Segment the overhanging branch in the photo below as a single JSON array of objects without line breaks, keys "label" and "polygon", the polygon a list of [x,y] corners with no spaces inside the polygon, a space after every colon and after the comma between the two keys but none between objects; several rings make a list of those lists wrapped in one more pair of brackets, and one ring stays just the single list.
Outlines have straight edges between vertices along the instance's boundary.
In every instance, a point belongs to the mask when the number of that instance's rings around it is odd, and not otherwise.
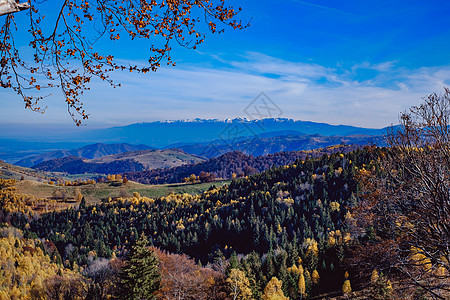
[{"label": "overhanging branch", "polygon": [[18,3],[14,0],[0,0],[0,16],[21,11],[24,10],[31,8],[30,7],[29,3],[26,2],[22,3]]}]

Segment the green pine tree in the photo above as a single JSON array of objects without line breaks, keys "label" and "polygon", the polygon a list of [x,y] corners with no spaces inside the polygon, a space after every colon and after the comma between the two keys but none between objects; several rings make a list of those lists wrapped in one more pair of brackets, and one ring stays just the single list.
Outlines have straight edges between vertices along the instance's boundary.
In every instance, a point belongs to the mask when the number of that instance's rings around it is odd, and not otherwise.
[{"label": "green pine tree", "polygon": [[125,265],[121,270],[119,274],[119,281],[118,286],[119,290],[118,295],[119,299],[133,300],[148,299],[156,299],[155,291],[159,290],[161,278],[158,267],[158,259],[155,253],[147,247],[148,241],[145,235],[141,235],[141,236],[131,250]]}]

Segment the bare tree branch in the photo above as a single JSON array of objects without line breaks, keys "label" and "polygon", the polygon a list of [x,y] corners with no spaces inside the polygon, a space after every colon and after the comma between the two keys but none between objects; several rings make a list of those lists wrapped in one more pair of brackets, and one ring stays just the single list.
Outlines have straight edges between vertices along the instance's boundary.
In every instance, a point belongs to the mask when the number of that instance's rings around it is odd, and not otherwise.
[{"label": "bare tree branch", "polygon": [[390,263],[392,267],[406,275],[411,281],[412,285],[419,287],[434,299],[449,299],[450,294],[450,130],[450,88],[445,88],[442,94],[435,93],[424,99],[424,103],[401,114],[399,128],[392,129],[387,136],[387,141],[390,146],[383,154],[375,171],[361,170],[362,200],[354,214],[359,214],[362,226],[373,226],[379,238],[391,241],[394,246],[390,251],[395,257]]},{"label": "bare tree branch", "polygon": [[[121,84],[113,82],[109,76],[110,72],[117,70],[144,73],[157,70],[165,60],[166,65],[176,65],[171,56],[173,42],[186,47],[194,49],[206,40],[206,32],[217,33],[224,32],[218,26],[240,29],[247,27],[234,18],[242,9],[225,5],[229,0],[104,0],[88,1],[64,0],[59,11],[53,20],[40,13],[40,7],[46,4],[47,0],[29,0],[29,25],[22,24],[18,27],[14,26],[14,16],[8,13],[0,30],[0,87],[13,89],[24,101],[25,107],[42,113],[46,109],[39,107],[39,101],[50,95],[50,91],[57,89],[62,92],[70,115],[78,126],[89,117],[88,113],[83,109],[84,105],[81,99],[95,77],[117,88]],[[141,39],[148,40],[150,45],[147,49],[148,61],[146,65],[138,66],[116,61],[111,53],[101,54],[95,50],[97,41],[106,39],[117,43],[124,37],[129,40]],[[21,49],[14,44],[14,34],[21,34],[21,38],[28,34],[30,47],[35,51],[32,59],[22,56]],[[11,0],[0,0],[0,8],[9,4],[20,9],[26,7]]]}]

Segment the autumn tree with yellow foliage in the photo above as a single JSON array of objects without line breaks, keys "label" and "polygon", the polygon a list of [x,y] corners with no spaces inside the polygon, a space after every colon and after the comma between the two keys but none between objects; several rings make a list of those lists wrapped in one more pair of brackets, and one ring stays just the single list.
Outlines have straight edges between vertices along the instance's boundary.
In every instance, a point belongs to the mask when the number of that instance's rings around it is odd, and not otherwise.
[{"label": "autumn tree with yellow foliage", "polygon": [[71,299],[84,299],[87,289],[87,280],[83,278],[78,270],[69,270],[51,261],[48,255],[44,254],[42,243],[38,240],[28,239],[24,239],[21,231],[11,227],[0,228],[0,300],[21,299],[58,299],[62,298]]},{"label": "autumn tree with yellow foliage", "polygon": [[231,269],[227,279],[226,278],[226,282],[230,290],[230,295],[233,300],[241,299],[243,300],[248,299],[252,299],[252,292],[250,288],[250,283],[247,277],[244,272],[238,269]]},{"label": "autumn tree with yellow foliage", "polygon": [[342,288],[342,292],[344,295],[345,296],[349,297],[352,291],[351,284],[349,279],[346,279],[343,284]]},{"label": "autumn tree with yellow foliage", "polygon": [[289,300],[289,298],[284,295],[282,288],[282,282],[275,277],[272,277],[270,281],[268,283],[264,290],[264,293],[262,299],[265,300]]}]

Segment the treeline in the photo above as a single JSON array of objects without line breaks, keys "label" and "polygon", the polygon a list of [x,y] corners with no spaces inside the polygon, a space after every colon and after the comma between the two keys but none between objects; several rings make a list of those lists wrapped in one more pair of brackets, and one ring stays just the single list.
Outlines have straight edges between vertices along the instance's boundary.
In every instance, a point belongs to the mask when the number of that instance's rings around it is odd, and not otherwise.
[{"label": "treeline", "polygon": [[281,152],[255,157],[251,155],[247,155],[239,151],[228,152],[222,155],[197,164],[188,164],[176,167],[165,169],[158,169],[135,172],[127,172],[123,174],[130,180],[145,184],[181,183],[184,178],[189,178],[190,175],[200,176],[201,172],[207,172],[212,174],[217,178],[229,179],[235,177],[242,177],[262,172],[271,168],[290,164],[299,159],[303,160],[307,157],[317,158],[325,154],[329,154],[337,152],[349,152],[361,146],[355,146],[339,145],[337,146],[331,146],[323,149],[306,151],[301,151]]},{"label": "treeline", "polygon": [[[45,214],[41,218],[31,221],[19,214],[10,219],[13,224],[22,228],[29,234],[47,238],[55,244],[63,262],[69,266],[75,264],[86,266],[91,252],[97,257],[123,256],[140,234],[147,235],[152,245],[173,253],[186,254],[203,264],[224,265],[227,260],[248,279],[252,296],[258,300],[273,277],[281,281],[283,294],[293,299],[342,289],[343,283],[354,279],[354,275],[344,264],[347,248],[353,243],[353,237],[346,231],[345,221],[352,218],[348,210],[357,203],[357,183],[354,178],[357,171],[378,157],[380,149],[367,150],[356,150],[347,154],[335,153],[317,158],[307,158],[291,164],[270,169],[264,172],[232,181],[230,185],[219,188],[213,188],[201,195],[170,195],[157,199],[149,199],[134,193],[133,198],[112,200],[93,206],[86,206],[83,200],[79,208]],[[304,282],[305,287],[301,288],[298,282]]]},{"label": "treeline", "polygon": [[68,157],[46,161],[38,164],[32,167],[34,169],[43,171],[60,172],[71,174],[98,173],[96,174],[117,174],[122,173],[128,171],[141,171],[145,169],[143,164],[131,159],[122,160],[118,160],[110,162],[104,163],[92,163],[86,162],[81,158],[72,156]]}]

